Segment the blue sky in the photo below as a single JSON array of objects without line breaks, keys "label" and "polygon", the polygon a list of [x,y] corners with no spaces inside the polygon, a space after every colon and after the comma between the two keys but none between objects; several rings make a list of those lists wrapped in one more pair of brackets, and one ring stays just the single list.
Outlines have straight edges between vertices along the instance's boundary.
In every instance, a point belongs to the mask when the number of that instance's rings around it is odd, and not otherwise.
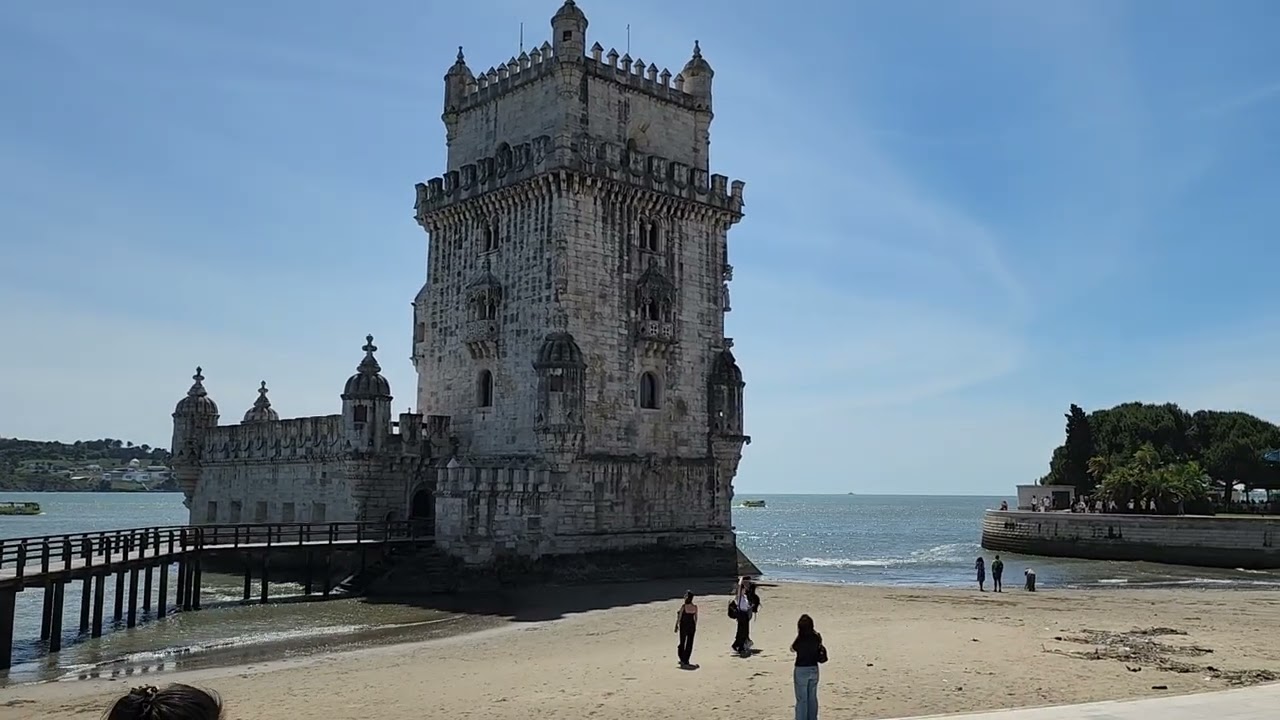
[{"label": "blue sky", "polygon": [[[747,217],[730,235],[735,277],[729,325],[747,381],[748,447],[738,479],[739,491],[1002,493],[1043,473],[1071,401],[1091,408],[1136,399],[1245,410],[1280,420],[1280,300],[1275,243],[1280,212],[1280,51],[1274,43],[1280,5],[1273,2],[972,1],[968,2],[584,2],[591,41],[624,49],[630,22],[632,55],[673,68],[683,66],[696,37],[716,70],[712,170],[747,180]],[[443,170],[442,79],[460,44],[477,71],[516,54],[521,20],[528,44],[547,39],[556,1],[342,3],[326,0],[229,3],[63,1],[11,4],[0,18],[0,209],[4,266],[0,298],[0,435],[68,439],[108,436],[167,446],[170,414],[199,362],[228,422],[249,407],[263,378],[283,416],[330,413],[370,331],[401,410],[413,406],[409,303],[424,278],[426,235],[412,222],[413,184]]]}]

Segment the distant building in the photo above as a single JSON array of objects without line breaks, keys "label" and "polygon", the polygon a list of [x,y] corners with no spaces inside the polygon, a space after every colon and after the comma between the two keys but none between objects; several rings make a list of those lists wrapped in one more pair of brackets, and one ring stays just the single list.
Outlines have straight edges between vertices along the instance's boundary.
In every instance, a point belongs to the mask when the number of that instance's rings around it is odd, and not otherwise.
[{"label": "distant building", "polygon": [[461,54],[445,75],[444,117],[449,155],[445,174],[417,186],[417,220],[429,235],[426,282],[413,300],[417,412],[392,416],[391,393],[368,337],[363,359],[343,389],[339,415],[280,420],[263,387],[240,424],[222,426],[201,372],[174,412],[173,473],[186,495],[193,523],[412,519],[434,534],[437,546],[473,565],[507,555],[534,557],[658,549],[686,553],[689,573],[702,561],[731,573],[736,563],[730,513],[733,481],[743,449],[743,377],[723,330],[729,302],[728,230],[742,218],[743,184],[708,172],[713,70],[695,41],[692,56],[678,74],[586,42],[587,18],[572,0],[567,0],[551,19],[552,41],[477,75]]}]

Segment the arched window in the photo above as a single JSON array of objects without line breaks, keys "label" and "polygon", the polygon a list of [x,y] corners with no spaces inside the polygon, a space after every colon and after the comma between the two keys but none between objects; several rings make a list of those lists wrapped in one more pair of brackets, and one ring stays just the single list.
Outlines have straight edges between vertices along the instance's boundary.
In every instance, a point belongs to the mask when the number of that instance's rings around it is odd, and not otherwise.
[{"label": "arched window", "polygon": [[361,423],[367,422],[367,407],[363,406],[356,406],[353,410],[353,418],[354,422]]},{"label": "arched window", "polygon": [[477,386],[477,405],[481,407],[491,407],[493,404],[493,395],[494,389],[492,372],[486,369],[481,371],[478,377]]},{"label": "arched window", "polygon": [[563,370],[556,368],[549,370],[548,381],[548,392],[555,393],[559,393],[564,391],[564,381]]},{"label": "arched window", "polygon": [[645,237],[646,248],[651,252],[659,252],[660,244],[660,231],[657,222],[652,222],[648,225]]},{"label": "arched window", "polygon": [[659,307],[659,303],[655,300],[650,299],[645,305],[645,319],[652,321],[658,321],[662,319]]},{"label": "arched window", "polygon": [[490,223],[482,228],[483,237],[482,244],[482,252],[489,252],[497,249],[497,234],[495,228],[494,223]]},{"label": "arched window", "polygon": [[640,376],[639,383],[639,404],[642,409],[658,409],[660,400],[659,393],[659,387],[657,377],[651,372],[646,371]]}]

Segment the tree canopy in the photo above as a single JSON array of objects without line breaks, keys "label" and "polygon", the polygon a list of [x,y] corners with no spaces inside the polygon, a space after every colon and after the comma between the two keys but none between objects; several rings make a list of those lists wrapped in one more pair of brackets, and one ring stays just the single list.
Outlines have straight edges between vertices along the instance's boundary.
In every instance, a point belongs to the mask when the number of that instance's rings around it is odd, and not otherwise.
[{"label": "tree canopy", "polygon": [[1190,499],[1185,493],[1195,494],[1194,488],[1185,486],[1191,476],[1208,476],[1223,490],[1238,482],[1249,488],[1280,489],[1280,466],[1264,458],[1265,454],[1280,447],[1280,427],[1244,412],[1203,410],[1188,413],[1175,404],[1149,404],[1133,402],[1087,413],[1074,403],[1066,416],[1066,439],[1052,454],[1049,471],[1039,483],[1072,485],[1081,493],[1092,493],[1102,484],[1112,496],[1145,497],[1134,483],[1157,481],[1167,488],[1162,494]]}]

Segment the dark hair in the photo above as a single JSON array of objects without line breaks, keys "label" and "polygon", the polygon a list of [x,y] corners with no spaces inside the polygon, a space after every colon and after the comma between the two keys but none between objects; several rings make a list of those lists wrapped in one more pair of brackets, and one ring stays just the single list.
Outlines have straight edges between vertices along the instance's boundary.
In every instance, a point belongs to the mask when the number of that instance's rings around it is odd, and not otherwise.
[{"label": "dark hair", "polygon": [[693,603],[694,597],[694,593],[691,591],[686,591],[684,603],[689,604]]},{"label": "dark hair", "polygon": [[215,693],[183,684],[172,684],[162,690],[152,686],[144,686],[133,689],[125,696],[116,701],[106,715],[106,720],[219,720],[222,716],[222,705],[219,696]]},{"label": "dark hair", "polygon": [[790,647],[794,651],[801,642],[812,639],[817,639],[821,644],[821,636],[815,629],[813,619],[807,614],[802,614],[797,621],[797,637]]}]

